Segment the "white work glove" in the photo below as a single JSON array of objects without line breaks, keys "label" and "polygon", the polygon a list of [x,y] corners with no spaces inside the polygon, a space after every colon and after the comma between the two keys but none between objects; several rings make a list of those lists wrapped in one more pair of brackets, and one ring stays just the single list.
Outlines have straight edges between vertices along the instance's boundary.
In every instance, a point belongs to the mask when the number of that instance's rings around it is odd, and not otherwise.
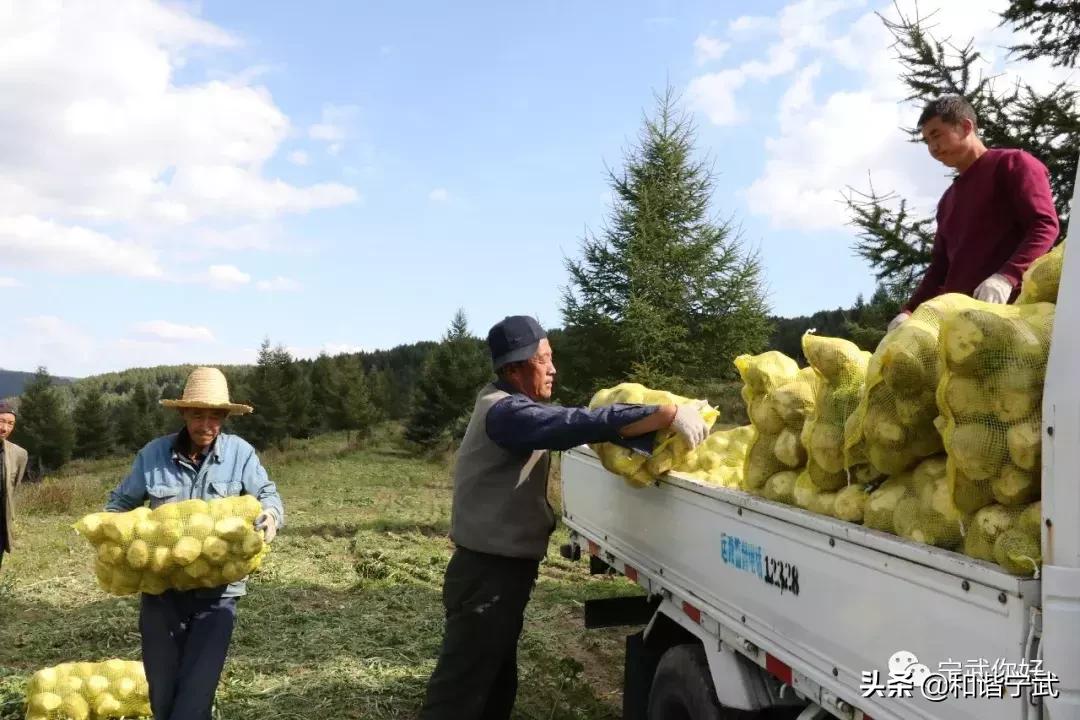
[{"label": "white work glove", "polygon": [[701,411],[708,403],[703,400],[697,400],[689,403],[678,405],[675,416],[670,425],[670,429],[684,439],[690,449],[694,449],[704,441],[710,432],[708,426],[701,416]]},{"label": "white work glove", "polygon": [[974,291],[974,298],[988,303],[1007,304],[1014,289],[1012,285],[1004,276],[995,273],[981,283]]},{"label": "white work glove", "polygon": [[264,511],[258,515],[255,521],[255,528],[263,531],[265,543],[271,543],[276,536],[278,527],[276,516],[272,512]]},{"label": "white work glove", "polygon": [[911,314],[905,311],[900,313],[891,320],[887,327],[887,332],[890,332],[905,322],[910,318]]}]

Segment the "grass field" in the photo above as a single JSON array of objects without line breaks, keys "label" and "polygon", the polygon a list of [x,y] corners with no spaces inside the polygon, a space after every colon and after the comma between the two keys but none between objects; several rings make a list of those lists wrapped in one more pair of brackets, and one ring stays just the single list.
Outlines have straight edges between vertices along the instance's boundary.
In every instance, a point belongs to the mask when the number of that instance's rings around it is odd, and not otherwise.
[{"label": "grass field", "polygon": [[[342,435],[300,442],[285,453],[268,453],[262,458],[284,499],[289,522],[239,607],[238,624],[218,696],[218,717],[231,720],[273,717],[278,720],[356,718],[375,719],[415,717],[442,634],[441,578],[451,550],[448,539],[450,484],[447,464],[410,458],[387,441],[362,450],[349,450]],[[69,527],[81,514],[100,509],[108,492],[127,470],[129,458],[74,465],[61,476],[20,490],[17,547],[0,568],[0,720],[22,719],[25,683],[34,670],[67,660],[138,659],[137,599],[112,597],[99,590],[92,574],[90,546]],[[514,717],[541,720],[619,718],[624,630],[585,631],[580,622],[585,599],[635,592],[634,586],[619,578],[589,577],[585,563],[568,563],[556,554],[566,531],[557,532],[529,608],[520,648],[521,685]]]}]

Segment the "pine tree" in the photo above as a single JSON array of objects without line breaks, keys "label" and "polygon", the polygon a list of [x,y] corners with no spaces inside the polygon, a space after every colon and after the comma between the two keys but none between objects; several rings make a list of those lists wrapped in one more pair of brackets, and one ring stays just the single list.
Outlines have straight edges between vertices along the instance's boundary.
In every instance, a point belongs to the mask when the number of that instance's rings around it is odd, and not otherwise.
[{"label": "pine tree", "polygon": [[237,419],[236,424],[238,432],[259,449],[276,445],[281,446],[289,435],[289,397],[283,376],[280,352],[282,348],[274,349],[267,337],[260,347],[257,363],[244,384],[245,394],[255,409],[254,413]]},{"label": "pine tree", "polygon": [[122,448],[131,451],[138,451],[158,435],[163,422],[163,410],[159,405],[156,391],[144,383],[140,382],[133,385],[130,395],[118,410],[117,438]]},{"label": "pine tree", "polygon": [[566,349],[555,359],[566,379],[559,396],[580,403],[598,387],[632,379],[676,390],[732,375],[731,360],[738,354],[763,350],[770,331],[759,257],[745,250],[729,224],[715,222],[708,210],[714,184],[711,166],[695,158],[695,126],[679,108],[671,89],[657,100],[656,116],[645,120],[639,144],[628,153],[622,173],[608,173],[615,200],[608,223],[599,235],[587,234],[582,243],[581,260],[567,259],[570,284],[563,292],[564,334],[559,343]]},{"label": "pine tree", "polygon": [[480,340],[469,333],[465,312],[458,309],[450,328],[440,343],[429,355],[417,384],[412,412],[406,424],[406,439],[426,448],[434,448],[439,444],[445,432],[463,414],[471,409],[477,392],[490,377],[490,361]]},{"label": "pine tree", "polygon": [[380,413],[374,403],[368,377],[360,360],[346,357],[342,370],[336,406],[335,429],[345,430],[354,434],[357,440],[369,437],[375,425],[380,420]]},{"label": "pine tree", "polygon": [[340,374],[338,363],[324,352],[319,355],[313,363],[310,378],[312,427],[315,432],[325,432],[333,429],[334,425],[333,417],[341,385]]},{"label": "pine tree", "polygon": [[15,433],[12,440],[25,448],[30,456],[30,464],[39,474],[58,469],[70,460],[75,438],[71,416],[46,369],[40,366],[33,379],[24,387],[20,400]]},{"label": "pine tree", "polygon": [[[933,37],[924,18],[901,15],[898,21],[883,20],[895,39],[902,80],[910,91],[907,99],[920,105],[945,94],[963,95],[972,105],[978,118],[979,134],[987,146],[1025,149],[1045,164],[1050,171],[1050,183],[1062,227],[1066,226],[1080,145],[1080,91],[1067,84],[1057,85],[1044,94],[1021,82],[1005,86],[980,72],[985,62],[971,41],[961,47]],[[935,218],[913,215],[904,199],[891,192],[878,192],[871,186],[869,191],[849,190],[846,200],[859,236],[853,249],[870,263],[878,280],[887,284],[890,293],[907,299],[928,265],[935,232]],[[1034,32],[1037,42],[1012,48],[1022,57],[1033,58],[1048,55],[1061,65],[1074,62],[1080,43],[1066,28],[1080,25],[1080,11],[1074,6],[1060,16],[1058,10],[1069,4],[1014,0],[1002,19]],[[916,143],[921,139],[917,129],[907,130]]]},{"label": "pine tree", "polygon": [[287,428],[287,437],[304,438],[311,436],[311,387],[309,379],[302,365],[294,359],[284,347],[280,345],[273,352],[273,361],[281,384],[280,388],[283,395],[288,417]]},{"label": "pine tree", "polygon": [[73,456],[79,458],[96,458],[108,455],[112,450],[112,430],[107,406],[100,386],[90,385],[80,393],[73,414],[75,438]]}]

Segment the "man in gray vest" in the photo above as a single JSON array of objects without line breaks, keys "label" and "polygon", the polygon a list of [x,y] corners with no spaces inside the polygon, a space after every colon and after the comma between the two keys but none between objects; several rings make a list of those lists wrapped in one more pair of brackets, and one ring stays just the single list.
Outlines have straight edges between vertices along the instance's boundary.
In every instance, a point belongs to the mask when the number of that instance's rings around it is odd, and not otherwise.
[{"label": "man in gray vest", "polygon": [[509,719],[517,691],[517,649],[525,609],[557,520],[547,500],[548,452],[596,442],[623,442],[634,437],[651,445],[650,434],[669,427],[695,448],[710,432],[700,414],[700,403],[655,406],[619,405],[593,410],[550,405],[555,371],[550,344],[535,318],[514,315],[493,326],[487,340],[498,379],[481,390],[458,454],[454,477],[451,535],[456,547],[446,572],[443,590],[446,620],[444,641],[420,717],[424,720],[503,720]]}]

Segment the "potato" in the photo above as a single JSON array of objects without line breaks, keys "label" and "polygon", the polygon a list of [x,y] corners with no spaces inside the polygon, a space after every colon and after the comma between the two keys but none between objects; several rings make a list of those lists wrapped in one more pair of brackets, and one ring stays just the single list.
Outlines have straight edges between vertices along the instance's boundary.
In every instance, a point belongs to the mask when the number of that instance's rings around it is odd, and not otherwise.
[{"label": "potato", "polygon": [[807,456],[806,451],[801,442],[797,433],[790,429],[786,429],[778,435],[774,448],[774,453],[779,461],[790,468],[797,468],[805,465]]},{"label": "potato", "polygon": [[1006,506],[1019,506],[1026,505],[1038,499],[1041,490],[1040,477],[1035,473],[1024,470],[1010,463],[1006,463],[1000,475],[992,480],[992,492],[995,500],[999,503]]},{"label": "potato", "polygon": [[1035,471],[1041,468],[1041,425],[1037,422],[1026,422],[1009,428],[1006,434],[1006,439],[1009,457],[1015,466],[1028,471]]},{"label": "potato", "polygon": [[956,427],[952,434],[949,453],[956,463],[958,469],[970,478],[977,480],[988,480],[999,474],[1006,458],[1007,450],[1004,430],[985,424],[964,424]]},{"label": "potato", "polygon": [[1030,576],[1035,574],[1041,565],[1042,559],[1039,539],[1014,529],[1010,529],[1000,534],[997,538],[994,545],[994,560],[1009,573],[1021,576]]}]

